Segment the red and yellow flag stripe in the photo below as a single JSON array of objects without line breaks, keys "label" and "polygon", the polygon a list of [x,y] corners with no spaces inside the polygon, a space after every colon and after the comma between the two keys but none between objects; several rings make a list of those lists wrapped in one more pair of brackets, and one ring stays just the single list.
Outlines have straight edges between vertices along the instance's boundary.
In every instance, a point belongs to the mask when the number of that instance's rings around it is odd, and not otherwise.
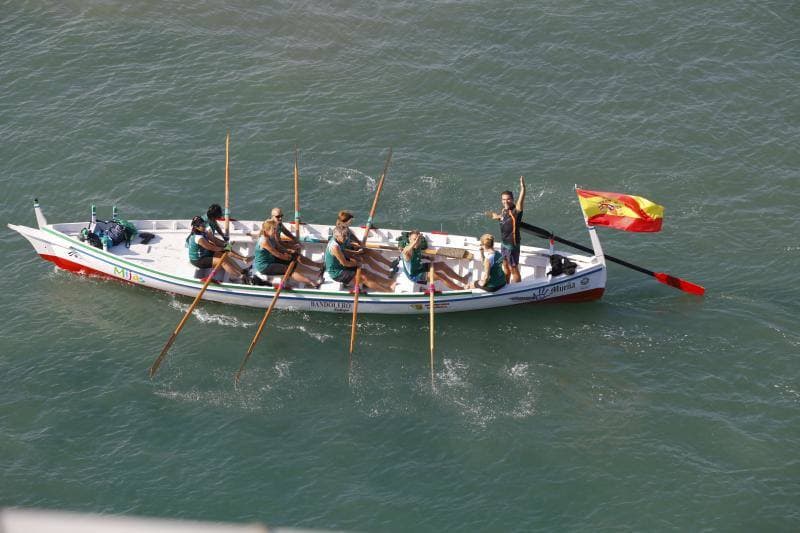
[{"label": "red and yellow flag stripe", "polygon": [[589,225],[606,226],[626,231],[637,232],[656,232],[661,230],[664,210],[663,206],[654,203],[643,197],[610,192],[593,191],[582,189],[576,189],[580,204]]}]

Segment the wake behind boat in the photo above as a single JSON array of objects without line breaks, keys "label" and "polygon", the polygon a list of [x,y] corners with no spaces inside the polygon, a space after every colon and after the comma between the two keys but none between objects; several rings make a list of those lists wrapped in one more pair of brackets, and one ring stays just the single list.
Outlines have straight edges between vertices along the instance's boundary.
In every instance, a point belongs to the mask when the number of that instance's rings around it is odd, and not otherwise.
[{"label": "wake behind boat", "polygon": [[[196,269],[187,259],[186,239],[191,230],[190,219],[131,220],[139,234],[152,234],[149,239],[134,238],[130,245],[118,244],[107,248],[98,248],[81,239],[82,231],[91,225],[85,222],[48,224],[37,201],[34,205],[38,228],[7,224],[29,241],[39,255],[61,269],[80,274],[100,276],[171,293],[194,297],[200,292],[211,269]],[[435,309],[437,313],[494,308],[527,303],[588,301],[601,298],[606,282],[605,258],[594,228],[589,227],[594,255],[560,254],[576,264],[574,273],[553,275],[550,266],[554,250],[522,245],[520,257],[521,282],[508,284],[495,293],[478,289],[451,290],[439,281],[435,282]],[[320,287],[300,286],[285,287],[277,304],[277,308],[293,310],[352,313],[353,291],[333,280],[326,274]],[[430,304],[428,285],[411,281],[400,272],[394,292],[361,292],[358,309],[361,313],[412,314],[429,313]],[[456,272],[474,281],[479,280],[482,270],[479,241],[474,237],[436,232],[423,232],[429,246],[424,253],[445,261]],[[266,279],[263,286],[232,283],[220,268],[203,298],[221,303],[266,308],[272,300],[280,278]],[[299,238],[305,255],[320,263],[333,230],[333,225],[300,224]],[[255,235],[261,227],[261,221],[231,220],[230,225],[230,240],[234,252],[246,257],[254,255]],[[398,229],[376,229],[372,227],[365,244],[391,260],[399,256],[398,240],[404,232]],[[358,238],[363,239],[365,228],[351,228]]]}]

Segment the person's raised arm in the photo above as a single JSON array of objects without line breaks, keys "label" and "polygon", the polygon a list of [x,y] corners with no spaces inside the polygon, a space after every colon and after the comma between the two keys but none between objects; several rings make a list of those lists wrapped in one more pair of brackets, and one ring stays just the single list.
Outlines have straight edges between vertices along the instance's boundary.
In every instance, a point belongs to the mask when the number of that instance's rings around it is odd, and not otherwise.
[{"label": "person's raised arm", "polygon": [[516,204],[517,211],[524,211],[524,204],[526,193],[526,185],[524,180],[524,176],[520,176],[520,190],[517,205]]},{"label": "person's raised arm", "polygon": [[402,252],[402,256],[406,261],[410,261],[413,255],[413,252],[419,240],[419,235],[415,233],[410,236],[408,244],[403,248]]},{"label": "person's raised arm", "polygon": [[483,286],[487,283],[489,278],[491,267],[490,262],[488,257],[484,257],[483,262],[483,272],[480,279],[480,285]]}]

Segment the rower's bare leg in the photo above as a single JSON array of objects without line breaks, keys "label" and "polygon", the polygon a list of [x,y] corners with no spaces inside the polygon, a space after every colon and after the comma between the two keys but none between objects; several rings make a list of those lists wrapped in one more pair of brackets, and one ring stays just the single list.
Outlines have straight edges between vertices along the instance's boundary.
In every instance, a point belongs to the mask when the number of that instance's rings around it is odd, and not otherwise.
[{"label": "rower's bare leg", "polygon": [[317,270],[321,270],[323,263],[314,261],[308,257],[302,255],[298,255],[298,263],[302,265],[310,267]]},{"label": "rower's bare leg", "polygon": [[382,270],[378,270],[372,265],[365,261],[362,265],[362,271],[368,272],[375,278],[388,282],[392,280],[393,278],[391,274]]},{"label": "rower's bare leg", "polygon": [[363,256],[365,266],[366,265],[373,271],[383,277],[390,279],[393,275],[391,271],[386,270],[379,265],[378,262],[368,255]]},{"label": "rower's bare leg", "polygon": [[448,287],[452,290],[464,290],[467,286],[467,279],[460,283],[452,276],[445,270],[440,269],[443,265],[439,261],[434,264],[434,269],[436,273],[436,279],[440,280]]},{"label": "rower's bare leg", "polygon": [[[221,267],[228,273],[229,277],[232,281],[236,281],[240,280],[243,274],[243,269],[236,265],[226,257],[222,262]],[[220,257],[214,256],[212,265],[216,267],[219,264],[223,257],[219,256]]]},{"label": "rower's bare leg", "polygon": [[381,263],[391,268],[393,264],[392,260],[387,259],[380,251],[376,250],[367,250],[366,255],[371,258],[377,262]]},{"label": "rower's bare leg", "polygon": [[505,275],[507,284],[510,280],[511,274],[511,269],[510,269],[508,261],[504,258],[502,264],[502,269]]},{"label": "rower's bare leg", "polygon": [[463,290],[466,286],[457,283],[448,276],[441,273],[437,273],[437,277],[436,279],[441,281],[448,287],[452,290]]},{"label": "rower's bare leg", "polygon": [[521,278],[518,265],[513,267],[510,267],[511,273],[511,282],[515,283],[519,283],[521,280]]},{"label": "rower's bare leg", "polygon": [[322,269],[314,269],[313,267],[302,265],[298,263],[296,267],[295,272],[301,275],[310,280],[318,280],[311,283],[314,285],[318,285],[317,284],[322,281]]},{"label": "rower's bare leg", "polygon": [[291,280],[296,282],[303,283],[307,285],[316,287],[317,282],[308,277],[302,273],[296,270],[292,272]]},{"label": "rower's bare leg", "polygon": [[468,276],[462,276],[457,273],[450,267],[445,263],[440,261],[434,262],[434,267],[438,273],[440,272],[451,278],[458,280],[461,284],[465,285],[469,280]]},{"label": "rower's bare leg", "polygon": [[382,292],[394,292],[396,281],[382,280],[373,274],[362,269],[361,274],[361,282],[370,289]]}]

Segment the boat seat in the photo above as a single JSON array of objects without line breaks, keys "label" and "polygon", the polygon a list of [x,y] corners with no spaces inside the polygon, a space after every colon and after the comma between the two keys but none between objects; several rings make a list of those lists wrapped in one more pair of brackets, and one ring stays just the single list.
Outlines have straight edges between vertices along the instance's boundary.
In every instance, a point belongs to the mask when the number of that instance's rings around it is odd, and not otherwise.
[{"label": "boat seat", "polygon": [[274,276],[268,275],[261,273],[254,269],[251,269],[250,272],[251,276],[260,280],[266,285],[273,286],[279,284],[283,276]]},{"label": "boat seat", "polygon": [[[413,281],[406,276],[404,272],[400,271],[395,279],[396,279],[397,284],[394,292],[404,293],[408,293],[419,292],[419,290],[416,286],[421,285]],[[427,288],[427,285],[424,286]]]},{"label": "boat seat", "polygon": [[322,283],[319,290],[330,291],[344,291],[349,289],[344,287],[342,283],[336,281],[331,278],[327,270],[324,270],[323,275]]}]

